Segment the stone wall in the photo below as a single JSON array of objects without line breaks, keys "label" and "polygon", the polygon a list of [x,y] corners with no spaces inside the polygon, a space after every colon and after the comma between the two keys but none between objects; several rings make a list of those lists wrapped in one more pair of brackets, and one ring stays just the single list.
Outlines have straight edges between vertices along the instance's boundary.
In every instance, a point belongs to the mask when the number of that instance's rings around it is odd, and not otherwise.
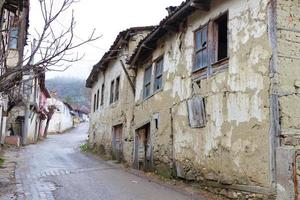
[{"label": "stone wall", "polygon": [[278,199],[295,199],[299,198],[299,182],[300,178],[299,174],[300,132],[300,67],[300,11],[300,0],[276,0],[277,22],[277,54],[275,80],[276,85],[275,90],[278,96],[279,102],[281,133],[281,147],[278,148],[277,153],[277,183]]}]

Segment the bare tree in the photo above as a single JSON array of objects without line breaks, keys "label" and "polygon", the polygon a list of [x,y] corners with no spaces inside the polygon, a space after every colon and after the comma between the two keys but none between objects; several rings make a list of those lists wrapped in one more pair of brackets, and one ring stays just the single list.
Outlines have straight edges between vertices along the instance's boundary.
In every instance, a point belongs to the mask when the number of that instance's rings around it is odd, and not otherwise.
[{"label": "bare tree", "polygon": [[[6,67],[5,73],[0,76],[0,91],[5,93],[11,90],[18,85],[36,77],[40,73],[44,73],[47,71],[64,71],[71,65],[69,64],[80,60],[83,56],[76,53],[74,54],[74,50],[85,44],[99,39],[102,36],[95,36],[95,30],[92,31],[88,38],[79,42],[74,42],[74,36],[75,20],[72,12],[69,25],[64,25],[65,29],[58,31],[54,28],[54,25],[57,21],[59,17],[66,13],[77,0],[65,0],[59,1],[62,4],[58,5],[58,1],[53,0],[35,0],[39,2],[43,20],[43,25],[41,30],[35,30],[36,39],[32,46],[32,51],[26,56],[15,66]],[[2,49],[2,53],[1,60],[6,60],[5,56],[9,54]],[[24,79],[24,74],[32,74]]]},{"label": "bare tree", "polygon": [[54,105],[49,105],[48,107],[48,111],[46,112],[47,118],[46,125],[44,131],[44,138],[47,138],[48,132],[49,124],[52,118],[52,117],[57,109],[58,108]]}]

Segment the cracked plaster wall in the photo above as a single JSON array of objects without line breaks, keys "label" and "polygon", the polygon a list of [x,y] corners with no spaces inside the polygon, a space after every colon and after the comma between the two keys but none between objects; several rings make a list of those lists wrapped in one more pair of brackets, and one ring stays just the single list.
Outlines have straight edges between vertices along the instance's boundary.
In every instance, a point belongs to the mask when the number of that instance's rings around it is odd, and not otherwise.
[{"label": "cracked plaster wall", "polygon": [[[162,38],[152,56],[152,61],[164,54],[163,91],[156,94],[146,100],[142,100],[142,88],[144,68],[138,70],[137,77],[135,120],[136,129],[152,118],[155,113],[160,114],[159,128],[151,132],[151,140],[153,148],[153,156],[155,168],[159,170],[160,166],[173,166],[173,160],[176,167],[177,175],[190,180],[212,180],[227,184],[237,184],[270,187],[269,152],[269,130],[270,126],[269,115],[269,90],[270,86],[269,71],[269,64],[272,53],[267,32],[267,12],[268,0],[247,1],[229,0],[224,1],[214,0],[209,13],[199,11],[192,14],[187,21],[187,26],[184,31]],[[229,11],[229,68],[206,79],[201,80],[200,88],[192,83],[191,73],[193,62],[194,41],[193,36],[193,31],[227,10]],[[186,101],[194,94],[201,94],[206,100],[207,124],[205,128],[191,129],[189,125]]]},{"label": "cracked plaster wall", "polygon": [[[127,47],[123,48],[122,50],[115,60],[112,61],[104,72],[99,72],[98,81],[93,85],[92,89],[91,110],[92,110],[91,115],[89,133],[89,145],[105,151],[105,154],[111,156],[112,150],[112,138],[113,134],[112,127],[118,125],[123,124],[122,140],[123,154],[123,161],[130,163],[132,162],[133,136],[131,131],[133,118],[134,96],[128,80],[119,60],[121,59],[124,61],[126,57],[131,54],[140,40],[144,37],[147,32],[141,32],[130,38]],[[116,79],[120,75],[120,87],[119,100],[111,104],[110,103],[110,89],[111,81]],[[99,109],[93,112],[94,99],[94,94],[97,94],[97,90],[99,89],[101,97],[101,88],[103,83],[105,84],[104,102],[103,106],[99,106]],[[134,73],[130,70],[128,70],[130,76],[134,76]],[[100,96],[99,98],[99,103],[100,105]]]}]

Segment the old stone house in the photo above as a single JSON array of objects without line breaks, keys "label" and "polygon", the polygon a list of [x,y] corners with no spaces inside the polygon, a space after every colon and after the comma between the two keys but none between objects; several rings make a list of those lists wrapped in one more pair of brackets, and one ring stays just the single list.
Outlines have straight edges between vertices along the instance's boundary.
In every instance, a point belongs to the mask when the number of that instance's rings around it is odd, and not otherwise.
[{"label": "old stone house", "polygon": [[[114,111],[110,109],[98,113],[105,120],[100,120],[92,113],[89,142],[109,146],[117,141],[105,138],[114,138],[114,124],[128,123],[119,138],[124,145],[120,147],[125,155],[123,159],[138,169],[147,170],[154,170],[163,175],[171,175],[217,187],[267,195],[276,195],[278,199],[294,199],[298,198],[299,164],[299,122],[300,114],[299,101],[300,27],[300,2],[293,0],[253,0],[249,1],[227,0],[187,0],[177,7],[168,8],[169,14],[141,41],[128,60],[128,71],[134,76],[130,79],[134,84],[134,102],[131,110],[125,106],[117,109],[126,108],[126,112],[131,118],[122,118],[113,124],[111,119],[119,119]],[[129,91],[130,86],[120,88],[120,93]],[[107,73],[104,80],[112,80],[113,75]],[[91,76],[101,76],[100,72],[92,71]],[[94,98],[97,99],[97,90],[93,89]]]},{"label": "old stone house", "polygon": [[91,88],[92,100],[92,106],[90,116],[90,130],[89,141],[92,146],[97,146],[103,151],[105,151],[112,155],[115,159],[130,161],[132,156],[132,144],[133,138],[130,133],[133,119],[134,95],[134,86],[132,80],[133,74],[125,63],[128,56],[132,54],[138,43],[145,37],[147,33],[151,31],[154,27],[134,27],[120,32],[110,49],[94,67],[86,83],[87,87]]}]

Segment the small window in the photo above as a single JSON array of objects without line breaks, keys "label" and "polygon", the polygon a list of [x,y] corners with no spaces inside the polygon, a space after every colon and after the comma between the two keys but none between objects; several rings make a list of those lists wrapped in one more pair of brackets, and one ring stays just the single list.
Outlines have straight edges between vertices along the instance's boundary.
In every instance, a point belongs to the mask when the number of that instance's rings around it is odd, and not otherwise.
[{"label": "small window", "polygon": [[150,66],[146,68],[144,76],[144,98],[148,98],[146,97],[150,96],[151,92],[151,83],[152,69],[152,65],[150,65]]},{"label": "small window", "polygon": [[96,94],[94,94],[94,99],[93,110],[95,113],[96,109]]},{"label": "small window", "polygon": [[114,79],[111,83],[110,92],[110,103],[113,103],[114,101],[114,86],[115,84]]},{"label": "small window", "polygon": [[104,92],[105,86],[106,85],[102,84],[101,91],[101,107],[104,103]]},{"label": "small window", "polygon": [[207,27],[205,27],[195,32],[195,63],[193,71],[195,71],[207,67],[208,63],[207,37]]},{"label": "small window", "polygon": [[216,44],[216,53],[215,51],[216,57],[216,61],[219,61],[224,59],[228,57],[228,14],[225,14],[219,18],[215,21],[215,28],[216,36],[214,36],[218,38],[215,38]]},{"label": "small window", "polygon": [[99,95],[100,92],[98,88],[97,93],[97,109],[99,109],[99,97],[100,93]]},{"label": "small window", "polygon": [[119,95],[120,81],[120,77],[117,77],[116,80],[115,95],[115,101],[118,101],[119,99]]},{"label": "small window", "polygon": [[18,27],[12,27],[9,33],[9,39],[8,48],[13,49],[17,49],[18,39],[18,35],[19,31]]},{"label": "small window", "polygon": [[160,59],[160,60],[156,62],[155,69],[155,77],[154,92],[161,89],[162,87],[162,83],[163,67],[163,59]]}]

